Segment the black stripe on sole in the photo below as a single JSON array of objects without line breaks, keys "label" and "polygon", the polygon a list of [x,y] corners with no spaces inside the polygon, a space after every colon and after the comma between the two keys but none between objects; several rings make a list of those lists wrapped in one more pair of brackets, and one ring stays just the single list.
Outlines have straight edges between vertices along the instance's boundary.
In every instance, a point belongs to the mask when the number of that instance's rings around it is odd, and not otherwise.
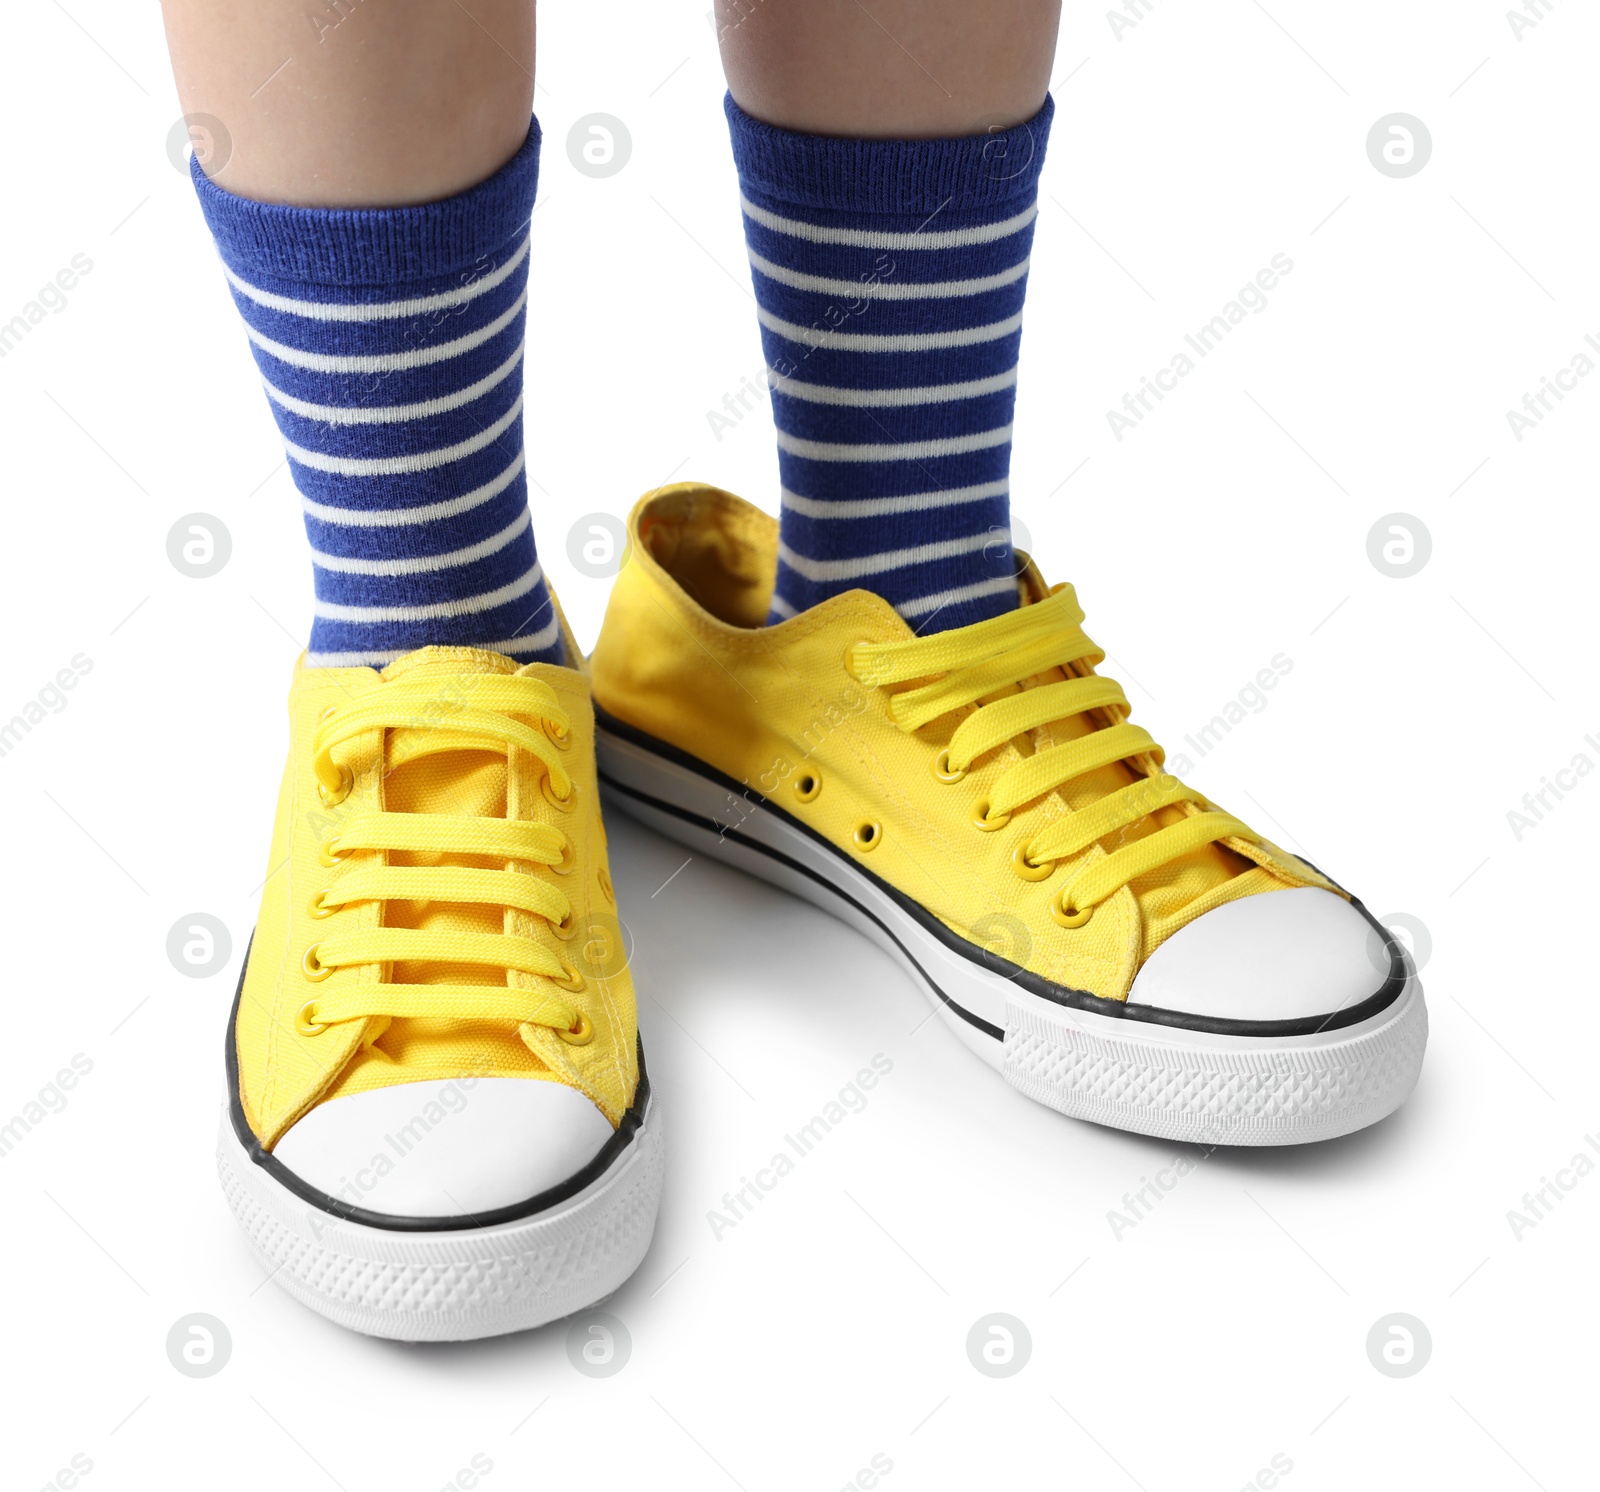
[{"label": "black stripe on sole", "polygon": [[[953,953],[1051,1003],[1107,1017],[1210,1034],[1255,1038],[1307,1036],[1361,1024],[1395,1003],[1408,985],[1405,956],[1396,940],[1354,896],[1350,901],[1384,942],[1390,961],[1389,975],[1373,996],[1325,1015],[1268,1021],[1204,1017],[1185,1012],[1107,999],[1055,983],[962,938],[915,901],[865,867],[846,861],[827,838],[757,793],[753,800],[868,880],[912,920]],[[998,1041],[1005,1032],[949,998],[885,921],[847,891],[800,862],[730,826],[656,798],[607,775],[602,768],[599,774],[602,785],[676,818],[733,841],[810,878],[881,927],[941,1001],[965,1021]],[[735,801],[752,801],[752,791],[709,765],[615,718],[596,704],[597,727],[698,776],[730,794]]]},{"label": "black stripe on sole", "polygon": [[229,1116],[234,1135],[251,1160],[288,1191],[313,1207],[343,1220],[371,1228],[402,1232],[447,1232],[486,1228],[523,1219],[554,1209],[598,1180],[628,1149],[642,1125],[651,1094],[640,1037],[637,1049],[639,1077],[632,1103],[609,1140],[583,1167],[555,1186],[525,1200],[476,1214],[424,1217],[380,1213],[344,1201],[312,1187],[266,1150],[251,1129],[242,1107],[236,1039],[236,1022],[253,941],[252,933],[228,1022],[225,1047]]}]

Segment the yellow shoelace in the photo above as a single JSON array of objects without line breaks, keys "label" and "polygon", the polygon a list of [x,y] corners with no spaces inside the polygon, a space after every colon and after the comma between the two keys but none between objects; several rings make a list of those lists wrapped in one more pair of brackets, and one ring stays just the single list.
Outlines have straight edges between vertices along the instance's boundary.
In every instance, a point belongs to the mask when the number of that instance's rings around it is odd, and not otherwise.
[{"label": "yellow shoelace", "polygon": [[[308,981],[322,981],[341,968],[402,962],[480,966],[505,972],[508,985],[363,983],[319,996],[302,1007],[297,1024],[309,1036],[338,1023],[371,1019],[417,1018],[550,1028],[575,1045],[592,1039],[593,1025],[569,996],[584,989],[584,976],[543,944],[522,935],[379,927],[329,934],[306,949],[301,970]],[[566,875],[575,863],[573,842],[557,827],[510,819],[375,811],[351,815],[321,848],[321,861],[332,870],[361,852],[391,851],[440,856],[482,856],[505,861],[504,869],[370,863],[351,866],[312,898],[312,915],[321,919],[355,903],[401,901],[499,906],[542,918],[558,939],[574,932],[574,906],[558,886],[533,873],[535,865]],[[370,731],[413,731],[406,746],[392,745],[385,752],[386,771],[438,751],[526,751],[543,766],[543,794],[558,810],[570,806],[574,785],[561,760],[571,722],[550,686],[532,677],[473,674],[460,677],[392,680],[324,713],[313,740],[314,768],[325,806],[338,806],[354,786],[351,771],[333,760],[336,747]],[[512,983],[513,974],[537,976],[544,984],[524,988]]]},{"label": "yellow shoelace", "polygon": [[[908,734],[951,712],[972,707],[933,766],[941,781],[957,782],[983,754],[1043,726],[1091,711],[1103,712],[1113,722],[1072,740],[1046,747],[1005,768],[987,800],[974,805],[974,825],[981,830],[1001,830],[1020,807],[1096,769],[1145,757],[1160,767],[1165,753],[1146,731],[1126,723],[1131,708],[1119,684],[1100,676],[1069,677],[981,703],[987,697],[1056,667],[1068,673],[1072,664],[1098,665],[1105,655],[1080,629],[1084,618],[1071,585],[1060,585],[1044,600],[983,623],[923,638],[884,644],[859,643],[850,650],[847,667],[858,680],[872,687],[925,681],[891,695],[889,718]],[[1128,828],[1163,808],[1184,805],[1194,811],[1089,863],[1051,902],[1057,922],[1081,927],[1097,906],[1129,882],[1209,843],[1233,837],[1257,838],[1243,822],[1211,806],[1171,774],[1145,776],[1048,826],[1014,852],[1014,864],[1025,880],[1046,880],[1060,860],[1078,855],[1103,838]]]}]

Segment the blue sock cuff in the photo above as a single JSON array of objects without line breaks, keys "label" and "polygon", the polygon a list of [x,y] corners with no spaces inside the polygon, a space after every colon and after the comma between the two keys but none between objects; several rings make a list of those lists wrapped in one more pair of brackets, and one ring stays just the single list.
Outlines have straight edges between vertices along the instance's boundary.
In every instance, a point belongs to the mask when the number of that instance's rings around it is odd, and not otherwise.
[{"label": "blue sock cuff", "polygon": [[810,135],[762,123],[745,113],[728,94],[724,101],[740,180],[768,197],[793,205],[849,213],[930,214],[947,205],[959,210],[1027,202],[1035,196],[1055,108],[1049,94],[1036,116],[1005,131],[954,138],[913,140],[852,139]]},{"label": "blue sock cuff", "polygon": [[205,219],[225,262],[237,271],[313,284],[361,287],[392,285],[453,274],[467,269],[526,228],[535,202],[541,134],[535,118],[524,143],[510,161],[488,179],[455,196],[433,203],[395,208],[360,209],[346,208],[319,209],[259,202],[232,194],[208,180],[195,157],[189,167]]}]

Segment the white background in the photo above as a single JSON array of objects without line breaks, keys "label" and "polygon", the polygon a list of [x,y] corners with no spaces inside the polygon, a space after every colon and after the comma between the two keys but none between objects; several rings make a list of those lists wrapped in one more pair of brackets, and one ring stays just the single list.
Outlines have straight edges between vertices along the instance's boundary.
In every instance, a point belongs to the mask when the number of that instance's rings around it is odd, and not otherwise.
[{"label": "white background", "polygon": [[[1506,1215],[1600,1131],[1590,914],[1600,774],[1516,838],[1506,814],[1600,735],[1591,607],[1598,377],[1585,380],[1519,443],[1505,413],[1597,336],[1595,14],[1566,0],[1518,38],[1500,2],[1161,1],[1120,39],[1093,5],[1064,18],[1028,312],[1014,464],[1015,507],[1050,578],[1072,578],[1143,723],[1177,750],[1279,652],[1293,672],[1191,775],[1206,792],[1430,935],[1431,1046],[1415,1097],[1375,1130],[1308,1150],[1214,1154],[1119,1239],[1106,1215],[1175,1155],[1171,1145],[1072,1122],[1027,1101],[966,1055],[893,965],[827,916],[713,865],[684,853],[619,819],[611,828],[647,1048],[671,1120],[669,1186],[651,1254],[610,1306],[633,1340],[625,1370],[596,1382],[568,1364],[565,1326],[483,1344],[416,1349],[347,1335],[264,1284],[212,1175],[225,1017],[255,909],[285,737],[281,701],[310,617],[310,566],[275,431],[188,184],[165,154],[177,114],[155,5],[72,0],[8,10],[0,322],[80,252],[94,269],[0,364],[5,533],[1,719],[83,653],[93,670],[0,764],[7,960],[0,1121],[81,1052],[93,1071],[0,1162],[6,1292],[4,1484],[34,1490],[82,1453],[89,1487],[440,1489],[481,1453],[488,1486],[839,1489],[880,1454],[887,1487],[1241,1488],[1281,1454],[1298,1489],[1591,1487],[1597,1175],[1517,1238]],[[716,441],[706,414],[761,365],[706,3],[629,3],[598,10],[550,4],[540,22],[541,205],[535,218],[528,435],[540,552],[585,645],[596,636],[607,588],[567,562],[568,527],[673,475],[704,477],[774,506],[777,474],[765,409]],[[1248,322],[1119,444],[1105,414],[1279,252],[1295,267]],[[893,1072],[748,1218],[716,1240],[706,1214],[879,1052]],[[981,1377],[965,1356],[968,1327],[995,1310],[1027,1323],[1033,1356],[1014,1378]],[[580,176],[564,149],[573,121],[600,110],[626,121],[634,154],[609,180]],[[184,1378],[166,1360],[167,1329],[195,1310],[227,1323],[233,1356],[216,1377]],[[214,579],[185,578],[166,559],[168,528],[195,510],[224,521],[234,553]],[[1367,160],[1368,128],[1394,110],[1426,122],[1434,154],[1420,174],[1391,180]],[[1396,1310],[1427,1323],[1433,1357],[1415,1377],[1389,1379],[1367,1361],[1368,1328]],[[228,967],[194,981],[167,962],[168,928],[202,910],[232,930]],[[1420,574],[1395,580],[1368,561],[1368,530],[1396,510],[1422,520],[1434,549]]]}]

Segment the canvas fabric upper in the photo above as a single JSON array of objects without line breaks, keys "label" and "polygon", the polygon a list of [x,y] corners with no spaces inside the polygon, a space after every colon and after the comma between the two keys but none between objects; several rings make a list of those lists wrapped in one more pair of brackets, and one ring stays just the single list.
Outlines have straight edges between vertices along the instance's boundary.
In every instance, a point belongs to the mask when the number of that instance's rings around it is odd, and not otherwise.
[{"label": "canvas fabric upper", "polygon": [[[951,712],[910,734],[889,719],[889,689],[859,682],[846,665],[853,645],[908,640],[914,632],[886,601],[861,589],[835,596],[780,624],[764,626],[776,564],[777,523],[758,509],[721,489],[685,482],[645,495],[630,515],[630,554],[617,580],[591,664],[597,705],[616,718],[706,763],[743,787],[730,795],[723,821],[736,829],[744,799],[766,801],[822,835],[865,869],[908,896],[965,939],[1064,987],[1123,1001],[1143,960],[1178,929],[1222,902],[1288,887],[1314,885],[1340,891],[1312,867],[1262,838],[1234,838],[1190,852],[1112,893],[1082,928],[1064,929],[1050,914],[1052,892],[1108,847],[1096,842],[1043,882],[1023,880],[1011,866],[1014,850],[1046,825],[1137,779],[1161,772],[1159,755],[1099,768],[1020,808],[1002,832],[979,832],[972,809],[1007,767],[1035,751],[1116,722],[1103,710],[1051,723],[980,757],[959,784],[938,781],[932,763],[970,708]],[[1122,843],[1198,810],[1174,805],[1121,832]],[[1030,559],[1018,581],[1024,606],[1052,593]],[[823,785],[811,802],[802,802],[795,786],[814,771]],[[856,829],[869,821],[880,828],[870,852],[856,846]],[[1065,676],[1053,668],[1011,687],[1034,688]]]},{"label": "canvas fabric upper", "polygon": [[[548,664],[517,665],[510,659],[464,647],[431,647],[403,658],[385,669],[296,666],[289,702],[291,745],[281,788],[265,885],[235,1026],[242,1104],[251,1128],[268,1149],[311,1106],[342,1095],[419,1080],[508,1076],[564,1083],[587,1094],[615,1126],[631,1104],[638,1079],[634,995],[610,881],[595,770],[593,713],[587,672]],[[585,1045],[568,1044],[546,1027],[503,1028],[430,1019],[352,1020],[309,1038],[296,1029],[296,1016],[306,1002],[341,981],[538,986],[538,976],[465,964],[365,965],[337,970],[327,982],[307,984],[301,956],[334,922],[342,930],[378,926],[515,934],[541,941],[584,971],[587,988],[574,998],[593,1022],[595,1036]],[[324,920],[312,913],[313,896],[362,860],[505,868],[483,856],[423,856],[394,851],[361,851],[333,868],[322,863],[322,847],[350,815],[371,810],[506,817],[554,825],[570,836],[575,862],[559,883],[573,903],[578,929],[571,941],[558,941],[543,919],[518,910],[411,902],[357,903]],[[519,673],[548,682],[571,721],[570,746],[563,758],[577,790],[572,809],[562,814],[540,792],[542,766],[523,750],[490,750],[450,731],[451,708],[470,701],[472,678]],[[329,808],[319,797],[310,742],[325,711],[388,679],[437,679],[439,714],[410,728],[367,732],[335,752],[355,777],[345,801]],[[564,625],[570,658],[579,656]]]}]

